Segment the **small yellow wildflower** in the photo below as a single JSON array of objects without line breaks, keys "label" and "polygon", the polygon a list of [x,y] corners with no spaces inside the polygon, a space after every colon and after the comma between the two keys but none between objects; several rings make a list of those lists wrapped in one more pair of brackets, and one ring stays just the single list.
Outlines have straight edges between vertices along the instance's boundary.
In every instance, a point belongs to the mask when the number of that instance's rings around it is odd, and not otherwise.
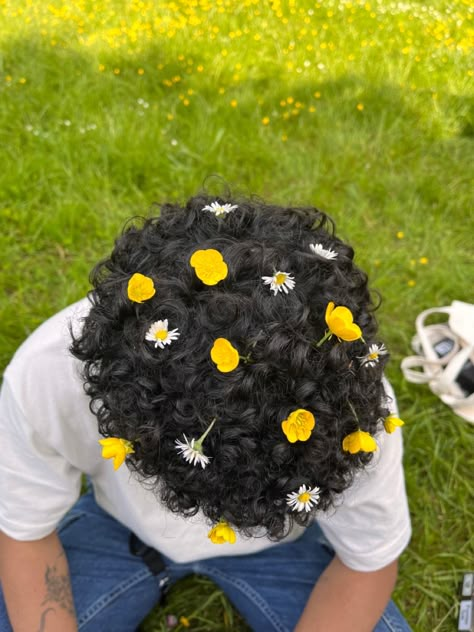
[{"label": "small yellow wildflower", "polygon": [[107,438],[99,440],[99,442],[102,446],[102,457],[105,459],[114,459],[114,470],[117,470],[123,463],[125,461],[126,455],[134,453],[133,445],[130,441],[118,438]]},{"label": "small yellow wildflower", "polygon": [[396,233],[396,237],[399,239],[403,239],[404,237],[405,236],[403,231],[399,231]]},{"label": "small yellow wildflower", "polygon": [[236,106],[237,108],[238,103],[239,102],[235,99],[232,99],[230,102],[231,107],[235,108]]},{"label": "small yellow wildflower", "polygon": [[236,536],[235,532],[226,521],[222,520],[218,523],[209,531],[208,536],[211,541],[215,544],[223,544],[227,542],[233,544],[234,544],[236,540]]},{"label": "small yellow wildflower", "polygon": [[288,97],[286,101],[287,101],[288,104],[293,104],[294,100],[294,98],[290,96],[291,97]]},{"label": "small yellow wildflower", "polygon": [[419,259],[419,263],[422,265],[424,265],[428,264],[429,260],[427,257],[424,256]]},{"label": "small yellow wildflower", "polygon": [[363,111],[364,107],[365,106],[361,103],[358,103],[357,106],[356,106],[359,111]]},{"label": "small yellow wildflower", "polygon": [[100,72],[103,72],[105,69],[106,68],[104,64],[99,64],[99,67],[98,68]]},{"label": "small yellow wildflower", "polygon": [[190,621],[187,617],[183,616],[182,615],[179,619],[179,622],[183,627],[188,628],[191,626]]},{"label": "small yellow wildflower", "polygon": [[266,126],[270,123],[270,118],[268,116],[264,116],[262,120],[262,124]]},{"label": "small yellow wildflower", "polygon": [[410,287],[414,287],[416,285],[416,281],[412,279],[410,279],[409,281],[408,279],[407,285]]},{"label": "small yellow wildflower", "polygon": [[154,283],[152,279],[140,273],[136,273],[129,279],[127,290],[128,298],[132,301],[139,303],[142,303],[155,295],[156,291],[154,287]]},{"label": "small yellow wildflower", "polygon": [[210,352],[211,358],[216,365],[219,371],[225,373],[232,371],[239,365],[239,354],[237,350],[226,338],[219,338],[215,340]]},{"label": "small yellow wildflower", "polygon": [[19,83],[21,84],[25,84],[27,80],[25,80],[27,79],[23,77],[19,79]]},{"label": "small yellow wildflower", "polygon": [[137,71],[137,73],[141,76],[145,74],[145,70],[143,68],[139,68]]},{"label": "small yellow wildflower", "polygon": [[359,429],[355,432],[351,433],[344,438],[342,446],[343,450],[352,453],[350,454],[355,454],[361,451],[366,452],[372,452],[378,449],[375,439],[368,433]]},{"label": "small yellow wildflower", "polygon": [[190,264],[195,270],[197,277],[206,285],[215,285],[220,281],[226,278],[228,274],[228,268],[220,252],[214,249],[207,249],[205,250],[198,250],[194,252],[190,259]]},{"label": "small yellow wildflower", "polygon": [[294,411],[281,423],[282,429],[289,442],[294,443],[297,441],[306,441],[308,440],[315,425],[315,420],[314,416],[310,411],[303,409],[298,409]]},{"label": "small yellow wildflower", "polygon": [[115,75],[119,75],[121,71],[120,70],[119,68],[115,68],[113,71]]},{"label": "small yellow wildflower", "polygon": [[318,347],[326,340],[331,338],[332,335],[336,335],[338,339],[350,342],[354,341],[362,337],[362,332],[359,326],[353,322],[353,314],[347,307],[343,306],[335,307],[335,303],[331,301],[327,306],[326,310],[325,319],[328,326],[329,330],[321,340],[317,344]]},{"label": "small yellow wildflower", "polygon": [[384,421],[384,427],[386,432],[390,434],[394,432],[396,428],[405,425],[403,421],[399,418],[394,415],[389,415]]}]

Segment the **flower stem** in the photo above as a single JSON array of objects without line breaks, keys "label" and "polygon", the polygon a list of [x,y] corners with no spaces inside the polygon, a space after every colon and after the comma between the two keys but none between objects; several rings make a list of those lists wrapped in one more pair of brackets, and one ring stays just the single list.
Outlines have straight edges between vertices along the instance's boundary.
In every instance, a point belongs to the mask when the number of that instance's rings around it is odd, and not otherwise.
[{"label": "flower stem", "polygon": [[316,347],[319,347],[327,340],[332,336],[332,332],[329,330],[327,330],[325,334],[321,340],[317,343],[316,342]]},{"label": "flower stem", "polygon": [[349,401],[348,400],[348,404],[351,409],[352,412],[355,418],[359,425],[359,420],[356,412],[351,402]]},{"label": "flower stem", "polygon": [[194,448],[199,451],[202,447],[202,444],[214,425],[216,421],[217,418],[214,418],[207,429],[205,431],[201,436],[195,443]]}]

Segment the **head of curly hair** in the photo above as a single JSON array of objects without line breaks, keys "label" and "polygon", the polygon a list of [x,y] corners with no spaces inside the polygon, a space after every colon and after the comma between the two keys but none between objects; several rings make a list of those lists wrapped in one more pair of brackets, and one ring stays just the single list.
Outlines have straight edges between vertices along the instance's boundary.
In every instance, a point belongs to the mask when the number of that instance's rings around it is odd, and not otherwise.
[{"label": "head of curly hair", "polygon": [[[335,505],[338,495],[352,484],[356,472],[370,463],[371,453],[351,454],[342,450],[343,437],[360,428],[375,435],[387,412],[382,377],[385,355],[375,366],[363,367],[357,358],[365,354],[367,344],[373,343],[377,328],[366,276],[353,262],[353,249],[334,235],[334,223],[316,208],[283,208],[252,199],[217,199],[221,203],[237,204],[238,208],[221,218],[201,209],[213,200],[204,194],[191,198],[185,206],[163,204],[160,215],[126,227],[110,257],[98,264],[92,273],[92,306],[80,334],[73,340],[71,352],[83,362],[84,383],[102,435],[132,440],[136,452],[127,457],[127,463],[171,511],[187,516],[201,511],[212,523],[224,519],[245,534],[263,533],[273,539],[283,538],[295,522],[307,526],[317,513]],[[326,334],[325,310],[330,301],[349,308],[365,339],[347,343],[334,337],[318,347],[314,344]],[[202,284],[190,264],[190,257],[197,249],[218,249],[228,266],[228,276],[213,287]],[[299,407],[311,411],[317,421],[308,441],[289,442],[282,430],[281,422]],[[198,438],[215,418],[216,423],[204,442],[204,453],[211,458],[206,469],[187,463],[176,449],[175,439]],[[234,370],[223,374],[210,359],[210,349],[219,336],[229,340],[242,357],[251,356]],[[285,498],[304,484],[321,488],[320,501],[310,512],[292,512]],[[157,294],[140,305],[127,297],[127,282],[136,271],[154,279]],[[164,318],[181,336],[162,349],[144,339],[151,324]],[[274,294],[262,279],[278,270],[290,272],[295,280],[294,290]],[[315,254],[309,244],[319,243],[339,253],[336,259],[329,260]]]}]

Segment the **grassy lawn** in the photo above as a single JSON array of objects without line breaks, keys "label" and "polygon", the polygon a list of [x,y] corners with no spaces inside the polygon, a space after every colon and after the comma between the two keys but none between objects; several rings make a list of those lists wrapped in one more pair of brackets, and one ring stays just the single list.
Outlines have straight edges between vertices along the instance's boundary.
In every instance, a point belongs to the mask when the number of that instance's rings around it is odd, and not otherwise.
[{"label": "grassy lawn", "polygon": [[[474,565],[473,507],[472,503],[473,431],[425,388],[404,382],[398,364],[408,353],[416,315],[429,306],[449,304],[454,298],[473,302],[474,222],[472,211],[472,166],[474,162],[473,78],[474,8],[471,1],[335,1],[282,0],[66,1],[0,0],[0,288],[0,363],[4,367],[20,342],[45,318],[86,293],[90,267],[110,250],[113,239],[129,216],[158,212],[152,202],[186,199],[204,184],[219,192],[226,182],[234,192],[257,195],[280,204],[314,203],[334,216],[340,234],[355,246],[359,264],[371,274],[373,285],[384,296],[378,319],[393,358],[388,373],[398,393],[406,446],[406,473],[413,523],[413,540],[401,560],[400,577],[395,597],[415,631],[455,631],[461,573]],[[246,630],[221,594],[207,579],[186,580],[172,591],[166,607],[153,614],[145,625],[146,632],[166,630],[163,611],[189,617],[192,631]]]}]

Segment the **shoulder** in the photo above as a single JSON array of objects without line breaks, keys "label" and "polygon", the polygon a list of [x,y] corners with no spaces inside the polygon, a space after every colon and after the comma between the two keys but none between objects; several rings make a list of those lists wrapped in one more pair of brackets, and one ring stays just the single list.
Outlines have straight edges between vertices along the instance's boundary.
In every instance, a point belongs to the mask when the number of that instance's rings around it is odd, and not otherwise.
[{"label": "shoulder", "polygon": [[[410,518],[406,494],[403,467],[403,445],[401,428],[397,428],[392,435],[382,431],[376,437],[378,448],[370,465],[358,474],[353,484],[343,495],[340,504],[335,511],[319,516],[318,521],[323,530],[339,557],[346,565],[355,570],[367,571],[379,569],[396,559],[407,545],[411,534]],[[396,399],[392,388],[388,381],[384,381],[388,407],[394,414],[398,414]]]},{"label": "shoulder", "polygon": [[13,384],[20,376],[24,377],[26,373],[36,372],[52,360],[56,363],[61,362],[67,362],[73,359],[69,351],[71,340],[71,331],[77,333],[82,325],[82,321],[90,311],[90,302],[85,298],[60,311],[45,321],[20,345],[5,371],[5,375]]},{"label": "shoulder", "polygon": [[22,343],[14,355],[7,369],[10,374],[27,365],[37,357],[42,357],[46,354],[54,354],[59,357],[67,353],[71,340],[71,330],[77,333],[84,318],[90,312],[90,301],[85,298],[68,306],[45,321]]},{"label": "shoulder", "polygon": [[43,417],[47,418],[54,408],[55,412],[70,410],[78,403],[82,409],[86,400],[80,375],[81,366],[69,351],[72,339],[71,332],[77,333],[82,325],[83,320],[90,310],[90,303],[86,298],[67,307],[50,318],[38,327],[20,346],[5,371],[4,382],[8,387],[8,391],[22,409],[24,415],[31,419],[37,419],[39,424]]}]

